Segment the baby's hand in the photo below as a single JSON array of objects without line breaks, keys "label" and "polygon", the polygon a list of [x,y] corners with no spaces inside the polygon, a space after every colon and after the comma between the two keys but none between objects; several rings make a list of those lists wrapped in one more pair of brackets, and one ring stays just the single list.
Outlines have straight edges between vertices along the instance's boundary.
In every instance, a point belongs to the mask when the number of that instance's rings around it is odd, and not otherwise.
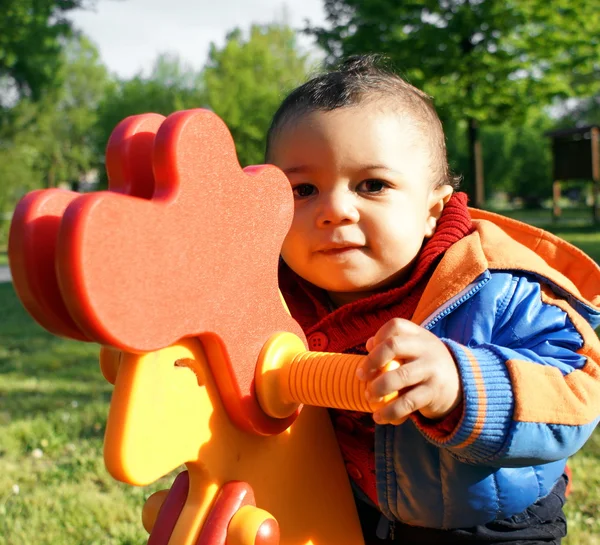
[{"label": "baby's hand", "polygon": [[[373,418],[379,424],[401,424],[413,413],[418,411],[425,417],[431,419],[441,419],[457,407],[462,398],[462,390],[458,369],[450,352],[441,340],[425,329],[405,319],[395,318],[386,323],[366,344],[369,354],[357,372],[358,379],[368,381],[366,394],[370,402],[376,402],[390,394],[398,391],[398,397],[389,402],[375,412]],[[384,367],[395,359],[400,365],[388,371],[381,372]]]}]

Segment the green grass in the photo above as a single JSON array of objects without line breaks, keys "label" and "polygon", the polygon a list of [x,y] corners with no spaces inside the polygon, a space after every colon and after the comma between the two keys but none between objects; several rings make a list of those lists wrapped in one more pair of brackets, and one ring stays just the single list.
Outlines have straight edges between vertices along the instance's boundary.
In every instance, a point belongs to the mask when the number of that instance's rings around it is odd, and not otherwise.
[{"label": "green grass", "polygon": [[102,447],[106,418],[112,386],[103,379],[98,366],[98,346],[55,338],[34,323],[21,307],[10,284],[0,284],[0,544],[73,545],[120,545],[145,543],[147,536],[141,525],[141,508],[146,497],[157,489],[166,487],[166,482],[142,489],[115,482],[103,466]]},{"label": "green grass", "polygon": [[10,224],[10,222],[6,215],[5,215],[0,212],[0,266],[7,264],[7,259],[6,252],[8,244],[8,235]]},{"label": "green grass", "polygon": [[566,505],[566,512],[568,519],[568,538],[563,541],[564,545],[600,545],[600,431],[596,430],[586,445],[575,456],[570,459],[569,464],[573,474],[573,489]]},{"label": "green grass", "polygon": [[[103,379],[97,364],[98,346],[59,339],[45,332],[30,319],[19,303],[10,284],[0,284],[0,545],[82,545],[141,545],[147,538],[140,521],[141,508],[146,497],[157,489],[168,486],[167,480],[145,488],[131,487],[115,481],[105,471],[102,456],[102,442],[112,386]],[[564,545],[600,545],[600,433],[596,432],[589,442],[570,462],[574,478],[573,493],[567,505],[570,534]],[[580,222],[577,215],[552,226],[547,215],[520,211],[510,214],[548,228],[579,246],[600,262],[600,230]]]}]

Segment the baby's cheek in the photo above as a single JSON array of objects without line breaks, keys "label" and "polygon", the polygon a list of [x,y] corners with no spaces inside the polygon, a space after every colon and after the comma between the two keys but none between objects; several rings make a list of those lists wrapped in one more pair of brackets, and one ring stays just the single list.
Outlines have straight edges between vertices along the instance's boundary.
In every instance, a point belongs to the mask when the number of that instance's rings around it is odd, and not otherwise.
[{"label": "baby's cheek", "polygon": [[281,250],[281,255],[285,262],[291,267],[293,262],[295,257],[297,257],[299,252],[298,243],[293,233],[289,233],[286,237],[283,242]]},{"label": "baby's cheek", "polygon": [[307,253],[306,246],[301,239],[293,234],[288,234],[282,245],[281,256],[286,264],[297,274],[306,279],[307,265]]}]

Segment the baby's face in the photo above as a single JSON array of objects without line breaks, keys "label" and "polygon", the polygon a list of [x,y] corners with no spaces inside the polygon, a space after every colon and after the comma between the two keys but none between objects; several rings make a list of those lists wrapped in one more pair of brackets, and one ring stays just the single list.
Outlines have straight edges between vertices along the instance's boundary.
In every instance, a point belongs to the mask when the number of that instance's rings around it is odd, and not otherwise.
[{"label": "baby's face", "polygon": [[282,257],[292,270],[310,282],[328,291],[333,301],[338,305],[358,299],[389,287],[406,276],[426,237],[433,233],[436,219],[441,211],[440,205],[452,192],[450,186],[432,187],[429,147],[409,117],[395,113],[377,101],[327,112],[314,112],[298,121],[293,121],[284,127],[272,144],[270,160],[287,174],[293,189],[295,201],[294,220],[282,246]]}]

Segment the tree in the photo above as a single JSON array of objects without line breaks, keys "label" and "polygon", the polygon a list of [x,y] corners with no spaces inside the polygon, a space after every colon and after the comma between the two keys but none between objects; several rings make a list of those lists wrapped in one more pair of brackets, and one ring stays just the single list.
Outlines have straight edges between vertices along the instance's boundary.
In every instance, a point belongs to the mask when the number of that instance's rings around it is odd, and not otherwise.
[{"label": "tree", "polygon": [[282,100],[285,92],[289,91],[305,79],[308,71],[307,56],[298,51],[295,32],[284,24],[275,23],[267,25],[252,25],[247,38],[239,28],[229,33],[224,47],[220,50],[212,43],[208,61],[204,71],[207,105],[225,121],[233,135],[241,166],[263,163],[264,159],[264,140],[271,118]]},{"label": "tree", "polygon": [[56,84],[59,80],[61,53],[67,39],[73,36],[72,24],[65,17],[68,12],[74,9],[88,7],[94,4],[94,0],[3,0],[0,21],[0,96],[0,104],[6,106],[5,102],[23,96],[38,99],[44,89],[52,83]]},{"label": "tree", "polygon": [[517,127],[505,124],[500,126],[486,127],[482,128],[483,153],[489,179],[494,180],[493,188],[497,190],[502,190],[514,197],[520,197],[527,207],[539,208],[543,200],[551,198],[552,194],[552,162],[550,142],[542,133],[550,129],[552,121],[548,117],[539,116]]},{"label": "tree", "polygon": [[40,115],[36,121],[43,146],[43,162],[46,166],[46,185],[51,188],[58,181],[76,182],[92,168],[98,168],[99,158],[94,147],[94,132],[97,126],[99,105],[114,84],[107,69],[101,61],[97,50],[85,37],[72,39],[66,45],[63,55],[64,61],[60,76],[63,83],[61,87],[47,94],[41,101],[44,114]]},{"label": "tree", "polygon": [[[98,119],[94,135],[96,153],[103,158],[105,148],[111,133],[118,123],[129,116],[146,113],[158,113],[166,116],[178,110],[205,107],[206,102],[201,74],[182,64],[181,60],[175,55],[162,54],[158,56],[149,75],[144,77],[141,73],[130,79],[118,81],[104,96],[98,108]],[[102,184],[106,183],[104,170],[101,170]]]},{"label": "tree", "polygon": [[101,62],[94,46],[86,38],[74,38],[66,42],[59,63],[61,86],[47,90],[43,97],[36,101],[24,98],[7,111],[0,132],[0,161],[2,165],[2,206],[5,210],[12,207],[15,200],[28,190],[44,187],[54,187],[60,182],[77,182],[80,177],[98,165],[98,157],[94,149],[93,135],[97,120],[97,106],[112,84],[106,68]]},{"label": "tree", "polygon": [[[100,118],[103,133],[103,137],[108,137],[117,123],[128,116],[150,112],[159,113],[165,116],[182,109],[202,107],[205,103],[202,76],[189,67],[183,65],[179,57],[175,55],[163,54],[158,56],[148,76],[143,76],[141,73],[128,80],[121,80],[104,98],[100,106]],[[102,145],[106,144],[105,140]]]},{"label": "tree", "polygon": [[[544,199],[550,198],[552,193],[552,167],[551,146],[548,138],[544,136],[544,132],[552,128],[555,121],[541,110],[532,108],[524,122],[517,125],[507,123],[483,126],[480,132],[483,160],[486,169],[487,185],[486,189],[490,196],[502,193],[511,199],[518,197],[529,206],[538,207]],[[468,127],[465,120],[449,120],[444,125],[450,166],[454,172],[465,172],[469,167],[468,144],[466,136]]]},{"label": "tree", "polygon": [[552,3],[545,0],[416,0],[409,2],[398,2],[394,0],[324,0],[329,28],[309,28],[324,48],[330,62],[344,55],[376,51],[387,54],[407,79],[433,96],[443,116],[467,120],[470,156],[470,175],[467,179],[467,188],[475,198],[475,205],[482,206],[484,197],[478,127],[480,123],[521,122],[530,107],[547,104],[555,97],[563,98],[576,95],[591,96],[600,84],[600,19],[596,0],[556,0]]},{"label": "tree", "polygon": [[565,104],[561,113],[561,120],[560,125],[566,128],[575,125],[600,125],[600,94],[591,97],[587,97],[570,104]]}]

